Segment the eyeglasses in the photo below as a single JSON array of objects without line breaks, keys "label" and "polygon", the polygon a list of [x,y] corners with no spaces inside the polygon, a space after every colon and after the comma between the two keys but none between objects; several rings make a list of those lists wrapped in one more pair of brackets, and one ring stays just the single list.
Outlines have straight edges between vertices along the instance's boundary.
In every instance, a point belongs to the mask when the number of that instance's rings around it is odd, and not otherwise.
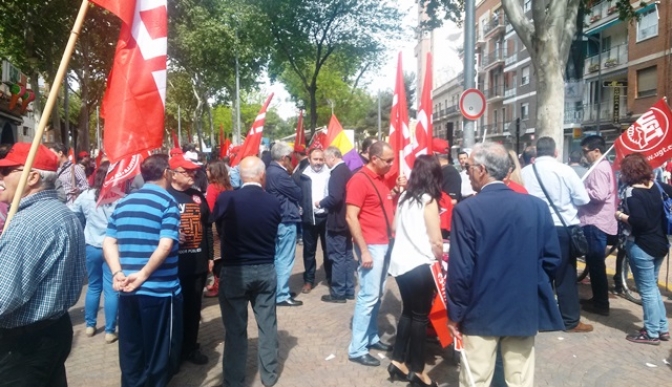
[{"label": "eyeglasses", "polygon": [[584,154],[586,154],[594,150],[595,149],[590,150],[592,149],[587,149],[583,148],[582,150]]},{"label": "eyeglasses", "polygon": [[176,170],[172,170],[172,172],[177,173],[183,174],[183,175],[187,176],[194,175],[196,172],[196,170],[186,170],[180,171]]},{"label": "eyeglasses", "polygon": [[11,173],[23,171],[23,168],[9,167],[4,167],[0,168],[0,176],[4,176],[3,177],[10,175]]}]

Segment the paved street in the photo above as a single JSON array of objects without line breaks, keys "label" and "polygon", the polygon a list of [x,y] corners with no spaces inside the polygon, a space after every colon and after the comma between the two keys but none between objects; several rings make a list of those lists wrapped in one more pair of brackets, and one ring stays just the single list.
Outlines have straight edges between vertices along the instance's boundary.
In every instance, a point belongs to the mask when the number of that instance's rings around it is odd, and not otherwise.
[{"label": "paved street", "polygon": [[[664,359],[672,359],[672,342],[664,342],[658,347],[629,343],[624,339],[625,335],[641,326],[642,307],[617,297],[612,300],[611,317],[585,315],[584,320],[595,325],[595,331],[587,334],[569,334],[562,332],[543,333],[537,336],[536,386],[672,386],[672,369],[664,363]],[[309,386],[321,387],[340,386],[391,386],[385,368],[388,363],[384,353],[373,353],[382,359],[382,367],[368,368],[347,361],[347,347],[350,337],[349,327],[355,302],[332,304],[321,302],[320,297],[328,292],[323,271],[319,271],[317,278],[322,281],[310,294],[297,296],[305,303],[300,307],[278,309],[281,375],[277,387]],[[101,309],[98,322],[99,333],[91,339],[84,335],[83,296],[71,311],[74,327],[74,340],[72,352],[66,364],[70,387],[119,386],[118,344],[106,344],[102,332],[103,317]],[[206,366],[183,365],[182,370],[172,381],[171,387],[219,386],[222,382],[223,328],[216,299],[205,299],[199,338],[203,352],[211,358]],[[451,350],[444,350],[432,342],[427,348],[427,360],[430,376],[444,386],[457,386],[458,369]],[[393,342],[397,317],[400,313],[401,305],[396,283],[390,278],[381,310],[379,325],[385,342]],[[256,363],[256,324],[250,310],[248,366],[248,386],[261,386]],[[291,286],[297,292],[301,288],[303,266],[299,246]],[[582,297],[588,297],[590,290],[588,285],[581,284]],[[672,312],[672,303],[664,293],[669,317]],[[396,385],[407,385],[396,381]]]}]

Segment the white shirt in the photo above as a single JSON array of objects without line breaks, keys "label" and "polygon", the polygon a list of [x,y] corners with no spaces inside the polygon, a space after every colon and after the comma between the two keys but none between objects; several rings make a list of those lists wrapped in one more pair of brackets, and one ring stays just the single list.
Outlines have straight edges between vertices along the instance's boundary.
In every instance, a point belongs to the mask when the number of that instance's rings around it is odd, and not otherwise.
[{"label": "white shirt", "polygon": [[421,265],[431,264],[436,261],[433,254],[430,239],[428,234],[424,216],[425,206],[433,199],[427,194],[422,195],[422,203],[412,200],[407,200],[402,203],[405,192],[400,197],[395,219],[396,229],[396,234],[390,262],[389,274],[396,277],[408,272]]},{"label": "white shirt", "polygon": [[304,170],[303,174],[307,176],[311,179],[311,189],[313,213],[318,214],[326,213],[328,211],[323,208],[315,208],[315,202],[323,200],[328,195],[328,183],[330,176],[330,170],[324,165],[320,171],[321,172],[315,172],[309,164]]},{"label": "white shirt", "polygon": [[476,193],[475,192],[472,187],[467,170],[465,169],[460,172],[461,182],[461,196],[464,198],[472,195]]},{"label": "white shirt", "polygon": [[[567,226],[580,225],[577,207],[589,203],[590,199],[586,190],[581,180],[573,169],[569,166],[558,162],[554,157],[548,156],[536,157],[535,163],[536,167],[545,189],[558,210],[561,214]],[[562,227],[562,223],[546,198],[537,179],[532,165],[528,165],[522,169],[521,173],[524,185],[529,194],[537,197],[543,200],[548,204],[555,226]]]}]

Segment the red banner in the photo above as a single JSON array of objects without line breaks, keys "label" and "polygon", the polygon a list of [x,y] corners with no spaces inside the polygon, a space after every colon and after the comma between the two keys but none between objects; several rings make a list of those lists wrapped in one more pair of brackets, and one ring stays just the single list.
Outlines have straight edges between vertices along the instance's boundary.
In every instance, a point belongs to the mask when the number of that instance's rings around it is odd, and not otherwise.
[{"label": "red banner", "polygon": [[626,155],[638,152],[642,153],[649,163],[652,168],[657,168],[672,157],[672,113],[664,97],[655,104],[624,132],[620,136],[614,143],[616,154],[615,166],[621,163],[620,162]]},{"label": "red banner", "polygon": [[258,155],[262,137],[266,113],[268,106],[269,106],[274,94],[271,93],[260,110],[246,138],[239,151],[231,162],[231,167],[236,166],[244,158],[250,156]]},{"label": "red banner", "polygon": [[111,203],[125,196],[127,191],[127,186],[134,177],[140,173],[140,166],[149,153],[147,153],[130,156],[110,165],[105,181],[101,189],[97,205]]},{"label": "red banner", "polygon": [[402,65],[402,55],[400,51],[398,55],[398,62],[394,94],[390,117],[389,143],[394,152],[394,163],[391,170],[385,177],[388,185],[393,186],[400,173],[408,177],[410,174],[410,168],[405,159],[405,155],[409,154],[412,149],[411,139],[409,127],[408,111]]},{"label": "red banner", "polygon": [[430,311],[429,318],[442,346],[444,348],[452,343],[453,339],[448,328],[448,319],[446,293],[446,277],[444,274],[445,271],[442,265],[447,264],[444,262],[436,262],[430,266],[437,290],[437,293]]},{"label": "red banner", "polygon": [[420,155],[432,154],[431,146],[432,146],[433,127],[432,118],[433,108],[431,95],[433,86],[432,63],[432,57],[431,53],[427,53],[427,60],[422,89],[422,95],[419,106],[417,116],[417,124],[415,130],[415,141],[413,145],[413,149],[411,153],[405,155],[406,162],[410,168],[412,168],[416,157]]},{"label": "red banner", "polygon": [[294,150],[296,153],[297,149],[297,145],[301,145],[305,147],[306,140],[305,137],[305,133],[303,127],[303,110],[301,110],[298,119],[295,138],[294,145]]}]

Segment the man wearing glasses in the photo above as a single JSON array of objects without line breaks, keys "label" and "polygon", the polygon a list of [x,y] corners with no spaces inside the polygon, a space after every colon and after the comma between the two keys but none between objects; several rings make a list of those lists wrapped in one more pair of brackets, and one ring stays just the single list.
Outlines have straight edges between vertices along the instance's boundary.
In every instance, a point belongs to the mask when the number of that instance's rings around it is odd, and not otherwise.
[{"label": "man wearing glasses", "polygon": [[609,303],[608,284],[605,261],[605,251],[607,239],[607,235],[616,235],[618,231],[618,225],[614,215],[616,210],[617,183],[610,162],[602,156],[606,150],[606,145],[604,139],[596,134],[583,139],[581,143],[584,155],[591,165],[597,163],[596,167],[584,178],[584,184],[590,198],[590,202],[579,209],[579,218],[588,243],[588,250],[585,258],[588,266],[593,298],[580,301],[585,311],[605,316],[609,316]]},{"label": "man wearing glasses", "polygon": [[214,259],[214,248],[209,206],[203,193],[197,189],[193,188],[195,174],[202,167],[186,159],[183,155],[176,155],[170,159],[171,180],[168,190],[177,203],[180,213],[180,230],[181,234],[178,255],[178,272],[184,302],[183,319],[182,359],[198,365],[205,365],[208,361],[208,357],[201,353],[197,342],[202,303],[202,297],[210,262]]},{"label": "man wearing glasses", "polygon": [[55,155],[40,144],[23,192],[17,192],[18,183],[25,165],[31,143],[16,143],[0,163],[0,201],[10,204],[16,194],[21,196],[19,208],[9,227],[0,240],[0,338],[0,384],[28,386],[68,386],[64,364],[71,349],[73,332],[68,310],[79,299],[85,275],[85,240],[82,227],[76,215],[58,200],[54,186],[57,176],[58,161]]}]

